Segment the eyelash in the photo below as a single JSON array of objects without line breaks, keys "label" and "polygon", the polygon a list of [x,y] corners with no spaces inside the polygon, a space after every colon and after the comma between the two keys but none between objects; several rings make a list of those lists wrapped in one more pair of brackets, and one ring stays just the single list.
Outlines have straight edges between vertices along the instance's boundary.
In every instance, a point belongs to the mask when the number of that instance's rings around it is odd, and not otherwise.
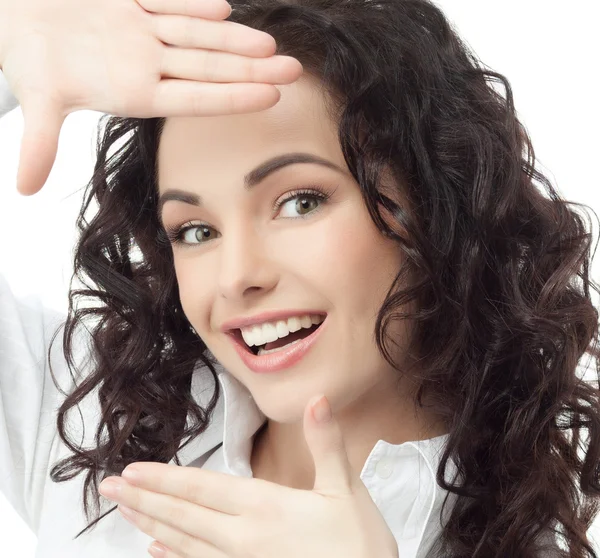
[{"label": "eyelash", "polygon": [[[320,187],[314,186],[308,189],[302,189],[289,192],[285,197],[274,204],[272,210],[276,211],[287,202],[293,199],[301,197],[310,197],[318,200],[323,204],[327,202],[331,197],[332,193],[326,191]],[[188,247],[201,245],[206,242],[188,243],[183,241],[183,237],[187,230],[204,227],[210,227],[205,223],[197,223],[187,222],[179,226],[166,227],[165,230],[168,242],[175,245],[181,245]],[[313,215],[320,211],[320,207],[304,215],[297,217],[290,217],[287,219],[303,219]]]}]

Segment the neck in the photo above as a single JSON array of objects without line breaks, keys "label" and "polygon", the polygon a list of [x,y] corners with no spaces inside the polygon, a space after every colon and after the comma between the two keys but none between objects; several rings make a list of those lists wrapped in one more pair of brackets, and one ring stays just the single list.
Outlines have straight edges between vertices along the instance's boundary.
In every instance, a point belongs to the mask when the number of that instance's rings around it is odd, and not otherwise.
[{"label": "neck", "polygon": [[[440,418],[423,408],[416,409],[412,399],[402,400],[398,397],[390,398],[389,394],[395,391],[384,390],[389,396],[384,399],[381,392],[368,395],[351,403],[335,414],[344,435],[345,444],[352,470],[356,476],[359,476],[369,455],[379,439],[395,445],[410,441],[422,440],[446,434],[447,430]],[[268,420],[255,435],[251,459],[251,465],[254,478],[258,478],[293,488],[310,490],[314,485],[315,473],[313,459],[305,440],[302,423],[284,424]]]}]

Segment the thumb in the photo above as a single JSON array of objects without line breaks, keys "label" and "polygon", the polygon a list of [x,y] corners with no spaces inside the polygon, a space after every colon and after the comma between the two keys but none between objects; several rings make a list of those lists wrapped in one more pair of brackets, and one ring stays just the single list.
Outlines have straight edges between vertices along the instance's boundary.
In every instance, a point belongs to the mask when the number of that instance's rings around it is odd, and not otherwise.
[{"label": "thumb", "polygon": [[[304,429],[306,442],[313,457],[315,468],[315,482],[313,490],[326,495],[345,495],[353,493],[352,474],[351,465],[348,458],[341,428],[331,409],[328,399],[321,395],[311,399],[306,408],[304,418]],[[331,415],[330,420],[318,421],[317,417],[321,413],[326,416]]]},{"label": "thumb", "polygon": [[27,196],[32,195],[40,191],[46,182],[56,159],[60,131],[65,118],[60,108],[49,99],[36,97],[35,100],[26,101],[21,104],[24,117],[24,132],[22,137],[17,180],[17,190],[23,195]]}]

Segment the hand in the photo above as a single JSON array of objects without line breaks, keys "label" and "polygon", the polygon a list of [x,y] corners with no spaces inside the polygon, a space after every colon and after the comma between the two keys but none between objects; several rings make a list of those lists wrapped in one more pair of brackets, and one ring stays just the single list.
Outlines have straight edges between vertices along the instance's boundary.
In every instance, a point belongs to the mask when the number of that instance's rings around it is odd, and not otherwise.
[{"label": "hand", "polygon": [[60,131],[67,114],[86,108],[114,115],[142,118],[178,116],[202,116],[252,112],[266,109],[276,104],[281,96],[275,84],[293,83],[302,73],[302,65],[292,57],[273,56],[276,46],[274,39],[266,33],[226,20],[230,13],[230,5],[223,0],[64,0],[0,0],[0,65],[13,93],[20,102],[25,120],[17,182],[18,191],[24,195],[34,194],[43,187],[55,161]]},{"label": "hand", "polygon": [[[164,558],[398,558],[397,542],[359,476],[352,473],[339,424],[335,418],[328,422],[318,424],[312,414],[310,405],[321,398],[313,398],[307,406],[304,416],[305,437],[315,463],[315,482],[312,491],[294,489],[259,479],[239,477],[196,468],[145,462],[139,462],[126,467],[121,477],[109,477],[101,483],[101,493],[120,504],[119,509],[125,514],[128,508],[132,513],[128,520],[167,549]],[[118,496],[105,489],[113,482],[120,482],[121,488]],[[329,407],[326,397],[324,406]]]}]

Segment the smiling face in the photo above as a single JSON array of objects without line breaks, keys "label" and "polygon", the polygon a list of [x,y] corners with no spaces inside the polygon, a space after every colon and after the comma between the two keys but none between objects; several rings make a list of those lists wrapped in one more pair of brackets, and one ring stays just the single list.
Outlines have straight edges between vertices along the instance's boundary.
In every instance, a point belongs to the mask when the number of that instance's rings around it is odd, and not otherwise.
[{"label": "smiling face", "polygon": [[[369,405],[393,394],[397,375],[378,352],[373,332],[377,314],[403,259],[398,244],[380,234],[370,217],[357,184],[347,168],[338,140],[336,124],[330,120],[321,93],[310,76],[305,75],[291,85],[280,86],[281,100],[273,107],[259,113],[210,117],[184,117],[167,119],[160,143],[158,158],[159,195],[178,189],[197,197],[198,205],[170,199],[161,207],[164,228],[188,227],[173,246],[174,262],[182,306],[188,320],[219,362],[249,389],[260,409],[271,419],[281,423],[301,423],[307,400],[319,393],[326,393],[335,412],[353,404]],[[328,314],[317,341],[301,360],[285,370],[271,374],[257,374],[247,367],[235,348],[230,336],[220,330],[225,322],[270,311],[307,309]],[[304,153],[300,159],[319,158],[330,163],[298,162],[250,174],[252,170],[275,157]],[[404,343],[405,331],[396,330],[399,347]]]}]

